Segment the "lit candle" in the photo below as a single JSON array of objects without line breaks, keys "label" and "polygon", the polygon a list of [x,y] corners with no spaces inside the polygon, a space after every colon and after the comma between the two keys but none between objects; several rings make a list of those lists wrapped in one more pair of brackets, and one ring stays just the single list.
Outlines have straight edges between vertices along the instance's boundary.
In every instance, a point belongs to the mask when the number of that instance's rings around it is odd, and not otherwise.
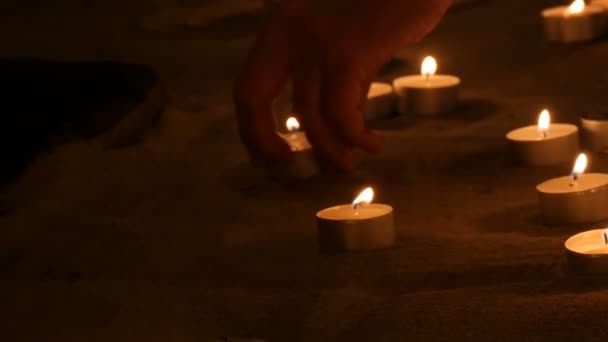
[{"label": "lit candle", "polygon": [[319,167],[311,146],[304,132],[300,131],[300,124],[295,117],[289,117],[286,121],[287,134],[276,133],[287,142],[293,154],[292,162],[285,164],[276,164],[271,167],[270,172],[270,177],[279,180],[291,180],[308,178],[318,173]]},{"label": "lit candle", "polygon": [[543,110],[539,117],[537,125],[533,125],[517,129],[510,132],[506,135],[507,140],[509,141],[515,156],[520,163],[527,166],[542,166],[557,165],[570,162],[575,157],[578,152],[579,147],[578,136],[578,129],[575,125],[567,124],[551,124],[550,114],[547,110]]},{"label": "lit candle", "polygon": [[400,114],[435,115],[448,112],[455,108],[458,103],[460,79],[456,76],[436,74],[437,68],[437,62],[433,57],[429,56],[424,59],[421,66],[421,74],[402,77],[398,78],[393,81],[393,85],[398,99],[398,110]]},{"label": "lit candle", "polygon": [[545,33],[548,40],[565,43],[580,42],[592,40],[602,35],[606,29],[606,21],[605,19],[606,11],[603,7],[594,5],[586,5],[584,0],[575,0],[568,6],[561,6],[549,8],[542,11],[542,15],[544,23]]},{"label": "lit candle", "polygon": [[592,0],[591,3],[591,5],[598,6],[602,6],[606,8],[608,8],[608,0]]},{"label": "lit candle", "polygon": [[595,6],[602,7],[605,11],[606,9],[605,16],[608,16],[608,0],[592,0],[591,3],[592,6]]},{"label": "lit candle", "polygon": [[597,229],[580,233],[569,238],[565,243],[566,253],[569,269],[572,273],[588,275],[608,275],[608,229]]},{"label": "lit candle", "polygon": [[351,204],[341,205],[328,208],[320,211],[316,214],[318,225],[318,237],[321,251],[329,252],[360,251],[387,248],[395,244],[396,236],[392,207],[384,204],[372,204],[374,193],[372,188],[365,188]]},{"label": "lit candle", "polygon": [[608,219],[608,174],[596,173],[584,173],[587,167],[588,161],[586,154],[580,154],[576,161],[574,167],[570,176],[556,178],[537,185],[541,210],[546,221],[551,224],[572,224],[593,223]]},{"label": "lit candle", "polygon": [[370,87],[367,97],[367,102],[365,110],[365,120],[371,120],[385,118],[393,113],[395,104],[395,97],[393,88],[391,84],[377,82],[373,82]]},{"label": "lit candle", "polygon": [[608,114],[597,114],[595,115],[585,115],[581,117],[582,135],[582,140],[586,148],[594,152],[608,152]]},{"label": "lit candle", "polygon": [[296,152],[307,151],[311,149],[311,146],[304,132],[300,131],[301,126],[298,120],[294,117],[289,117],[286,121],[285,125],[288,132],[287,134],[279,134],[289,145],[292,152]]}]

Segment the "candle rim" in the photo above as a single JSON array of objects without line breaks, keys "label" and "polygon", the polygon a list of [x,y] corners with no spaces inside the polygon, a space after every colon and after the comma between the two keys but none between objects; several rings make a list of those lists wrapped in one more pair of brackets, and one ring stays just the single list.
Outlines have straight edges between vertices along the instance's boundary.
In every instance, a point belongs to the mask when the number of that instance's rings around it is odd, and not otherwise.
[{"label": "candle rim", "polygon": [[[391,83],[383,82],[372,82],[370,85],[367,96],[368,98],[372,98],[394,94],[394,88],[392,84]],[[372,94],[372,89],[374,88],[381,93],[377,94],[379,93]]]},{"label": "candle rim", "polygon": [[[553,178],[548,180],[541,183],[536,186],[536,190],[540,193],[550,195],[574,195],[578,194],[582,192],[591,192],[598,191],[605,188],[608,188],[608,174],[604,173],[585,173],[580,175],[576,187],[571,187],[571,191],[547,191],[546,187],[549,187],[551,183],[555,183],[562,182],[565,184],[569,184],[573,181],[571,176],[565,176]],[[585,184],[586,180],[591,179],[597,178],[600,177],[604,179],[604,183],[593,187]]]},{"label": "candle rim", "polygon": [[458,76],[447,74],[436,74],[428,80],[422,75],[407,75],[395,78],[393,81],[393,88],[408,88],[423,89],[429,86],[425,84],[403,84],[413,80],[420,81],[427,83],[437,82],[439,80],[450,80],[454,82],[450,84],[443,84],[437,85],[433,84],[433,88],[437,89],[446,88],[451,88],[459,85],[463,82],[461,80]]},{"label": "candle rim", "polygon": [[384,88],[389,87],[387,88],[392,88],[392,84],[388,82],[384,82],[376,81],[370,84],[370,89],[374,87],[380,87]]},{"label": "candle rim", "polygon": [[[563,14],[568,11],[569,5],[562,5],[546,8],[541,12],[542,16],[546,18],[556,16],[563,17],[567,17]],[[569,17],[575,17],[583,15],[595,15],[602,14],[606,11],[603,7],[590,3],[592,4],[587,4],[584,11],[580,13],[570,14]]]},{"label": "candle rim", "polygon": [[[573,244],[580,240],[588,235],[593,235],[597,234],[597,238],[600,239],[602,234],[608,229],[604,228],[599,228],[601,229],[596,229],[580,232],[576,234],[571,236],[564,242],[564,246],[567,250],[571,252],[579,255],[594,256],[599,255],[603,256],[608,257],[608,253],[606,254],[599,254],[589,253],[589,251],[585,251],[577,250]],[[591,238],[593,237],[588,237]],[[608,246],[607,247],[608,250]]]},{"label": "candle rim", "polygon": [[[312,150],[312,146],[309,141],[305,132],[303,131],[297,131],[293,132],[285,132],[287,133],[280,132],[276,132],[278,136],[284,140],[289,146],[292,152],[297,152],[308,151]],[[292,139],[297,136],[302,136],[303,143],[296,148],[294,148]]]},{"label": "candle rim", "polygon": [[370,203],[361,208],[360,210],[364,210],[371,207],[375,208],[384,209],[387,211],[377,216],[369,217],[357,218],[341,219],[330,217],[323,216],[323,212],[324,213],[334,210],[344,209],[349,208],[350,210],[354,210],[352,204],[347,204],[337,205],[325,208],[320,210],[316,213],[316,217],[319,219],[331,221],[342,222],[358,222],[367,220],[380,218],[393,213],[394,210],[393,207],[387,204],[379,203]]},{"label": "candle rim", "polygon": [[585,113],[581,116],[581,120],[584,121],[591,121],[604,123],[608,123],[608,112],[601,112],[599,113]]},{"label": "candle rim", "polygon": [[[516,128],[508,132],[505,136],[508,140],[519,142],[540,143],[550,140],[554,139],[561,138],[568,136],[572,134],[577,134],[579,129],[577,125],[566,123],[552,123],[548,131],[548,135],[546,137],[542,138],[538,131],[538,124]],[[537,138],[531,139],[522,139],[513,136],[519,133],[522,133],[529,130],[532,131],[536,134]],[[559,134],[554,134],[557,132]]]}]

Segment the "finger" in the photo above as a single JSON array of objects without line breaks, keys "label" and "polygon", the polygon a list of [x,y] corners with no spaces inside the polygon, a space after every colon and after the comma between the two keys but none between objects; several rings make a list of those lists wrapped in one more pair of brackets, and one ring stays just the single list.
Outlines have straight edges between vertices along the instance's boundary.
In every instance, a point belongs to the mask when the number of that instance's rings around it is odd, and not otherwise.
[{"label": "finger", "polygon": [[288,146],[276,133],[275,121],[271,110],[272,101],[279,95],[287,80],[288,74],[287,40],[283,30],[284,22],[279,19],[273,22],[259,37],[249,54],[247,61],[234,87],[234,100],[240,136],[254,161],[261,162],[268,162],[278,160],[287,160],[290,156],[290,151]]},{"label": "finger", "polygon": [[366,103],[368,85],[366,87],[367,82],[360,72],[353,68],[348,67],[344,68],[337,68],[333,67],[328,73],[325,83],[324,115],[329,119],[335,130],[346,144],[360,148],[371,153],[377,153],[381,148],[381,141],[377,136],[365,128],[364,116],[362,107],[362,98],[365,98],[363,104]]},{"label": "finger", "polygon": [[[371,85],[372,82],[370,78],[367,78],[363,83],[361,94],[359,102],[358,109],[363,113],[365,113],[365,111],[368,99],[368,96]],[[365,114],[364,116],[364,121],[365,119]]]},{"label": "finger", "polygon": [[298,69],[294,70],[293,75],[294,93],[293,97],[294,109],[300,116],[308,138],[314,149],[323,157],[331,162],[344,171],[350,171],[354,170],[354,160],[351,152],[348,147],[342,144],[330,127],[327,121],[323,118],[322,113],[321,101],[322,81],[320,69],[315,67],[304,67],[305,63]]}]

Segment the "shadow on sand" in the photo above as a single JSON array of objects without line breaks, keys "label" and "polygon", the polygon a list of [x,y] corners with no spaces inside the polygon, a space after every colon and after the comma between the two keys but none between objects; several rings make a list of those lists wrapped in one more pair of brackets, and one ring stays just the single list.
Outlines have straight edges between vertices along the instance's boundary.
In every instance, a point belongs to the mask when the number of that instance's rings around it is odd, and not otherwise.
[{"label": "shadow on sand", "polygon": [[0,189],[20,175],[31,161],[59,144],[99,137],[107,148],[127,145],[137,140],[143,126],[151,123],[157,117],[163,107],[164,98],[158,84],[159,80],[155,72],[146,66],[100,62],[75,62],[47,61],[27,59],[15,59],[13,60],[0,60],[0,69],[3,84],[0,100],[2,111],[0,115],[0,151],[3,161],[0,171]]}]

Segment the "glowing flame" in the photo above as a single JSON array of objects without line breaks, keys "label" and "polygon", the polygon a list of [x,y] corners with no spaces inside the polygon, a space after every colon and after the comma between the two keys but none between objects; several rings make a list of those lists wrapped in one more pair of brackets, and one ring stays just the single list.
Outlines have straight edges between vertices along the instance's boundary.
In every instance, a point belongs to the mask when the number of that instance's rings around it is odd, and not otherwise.
[{"label": "glowing flame", "polygon": [[421,67],[421,74],[426,77],[428,78],[436,74],[437,68],[437,63],[435,59],[431,56],[427,56],[423,61]]},{"label": "glowing flame", "polygon": [[571,14],[578,14],[583,12],[585,8],[585,1],[583,0],[575,0],[569,7],[568,9],[568,13]]},{"label": "glowing flame", "polygon": [[538,130],[541,134],[545,135],[549,130],[550,124],[550,113],[546,109],[541,112],[541,113],[538,120]]},{"label": "glowing flame", "polygon": [[374,196],[374,192],[372,188],[368,187],[361,192],[352,203],[353,207],[355,207],[359,206],[363,204],[368,204],[372,202]]},{"label": "glowing flame", "polygon": [[587,156],[583,153],[578,156],[578,157],[575,163],[572,173],[574,176],[578,176],[584,173],[587,167],[588,161],[588,160]]},{"label": "glowing flame", "polygon": [[296,118],[294,117],[289,117],[286,122],[287,131],[292,132],[296,131],[300,129],[300,124]]}]

